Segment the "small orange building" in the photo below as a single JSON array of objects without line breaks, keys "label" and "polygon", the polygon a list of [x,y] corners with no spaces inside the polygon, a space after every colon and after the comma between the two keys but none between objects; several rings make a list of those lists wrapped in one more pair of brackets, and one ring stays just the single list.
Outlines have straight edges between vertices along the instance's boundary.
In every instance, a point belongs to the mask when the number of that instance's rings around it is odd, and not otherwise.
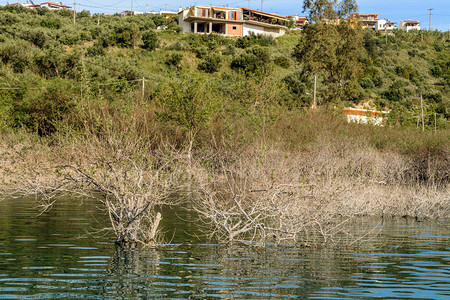
[{"label": "small orange building", "polygon": [[344,117],[345,115],[348,123],[352,122],[362,124],[370,124],[379,126],[383,126],[383,121],[385,117],[390,113],[386,111],[380,111],[370,110],[355,108],[344,108]]}]

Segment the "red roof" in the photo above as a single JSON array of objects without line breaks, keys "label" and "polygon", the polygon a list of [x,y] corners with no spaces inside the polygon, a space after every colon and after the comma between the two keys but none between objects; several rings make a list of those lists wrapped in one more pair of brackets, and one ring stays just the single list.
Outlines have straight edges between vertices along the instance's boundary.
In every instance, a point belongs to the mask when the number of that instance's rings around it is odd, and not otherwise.
[{"label": "red roof", "polygon": [[52,2],[43,2],[45,3],[42,3],[39,5],[48,4],[62,7],[69,7],[61,4],[60,4]]},{"label": "red roof", "polygon": [[379,16],[379,14],[375,13],[356,13],[352,15],[367,16],[372,15]]},{"label": "red roof", "polygon": [[418,24],[419,22],[420,21],[412,20],[405,20],[407,21],[403,20],[402,21],[402,22],[407,23],[413,23]]}]

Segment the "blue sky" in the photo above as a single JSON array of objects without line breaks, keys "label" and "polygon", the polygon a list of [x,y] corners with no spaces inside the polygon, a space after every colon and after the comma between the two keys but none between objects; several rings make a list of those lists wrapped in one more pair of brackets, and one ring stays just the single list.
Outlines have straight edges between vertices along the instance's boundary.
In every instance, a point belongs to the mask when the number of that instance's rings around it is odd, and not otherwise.
[{"label": "blue sky", "polygon": [[[432,29],[439,29],[443,31],[450,30],[450,0],[357,0],[359,7],[359,11],[363,13],[379,13],[381,18],[387,18],[394,22],[398,23],[402,20],[410,19],[420,21],[422,28],[428,28],[429,22],[429,8],[433,8],[431,19],[431,25]],[[171,10],[175,11],[180,7],[186,7],[197,4],[237,7],[249,7],[249,0],[141,0],[133,0],[133,6],[135,11],[146,11],[148,5],[148,10]],[[92,12],[115,13],[130,9],[132,0],[76,0],[78,8],[81,1],[83,9],[89,10]],[[263,4],[263,10],[267,12],[277,13],[281,15],[302,14],[302,0],[265,0]],[[261,9],[261,0],[250,0],[250,8],[257,9]],[[17,0],[0,0],[0,4],[13,3],[17,2]],[[72,7],[74,0],[64,0],[61,2]],[[49,1],[47,0],[34,0],[35,3]],[[52,0],[58,2],[62,0]]]}]

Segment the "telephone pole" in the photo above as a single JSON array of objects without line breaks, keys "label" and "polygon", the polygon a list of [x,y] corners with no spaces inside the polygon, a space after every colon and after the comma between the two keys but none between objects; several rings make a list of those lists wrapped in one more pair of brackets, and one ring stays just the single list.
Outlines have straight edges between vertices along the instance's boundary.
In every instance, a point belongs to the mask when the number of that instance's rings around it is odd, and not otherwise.
[{"label": "telephone pole", "polygon": [[317,106],[316,96],[317,80],[317,75],[315,75],[314,78],[314,86],[313,101],[313,108],[316,108]]},{"label": "telephone pole", "polygon": [[422,128],[422,132],[424,132],[425,129],[424,124],[424,114],[423,103],[423,99],[422,94],[420,94],[420,98],[421,110]]},{"label": "telephone pole", "polygon": [[73,22],[75,26],[76,23],[76,1],[74,1],[73,17]]},{"label": "telephone pole", "polygon": [[432,10],[433,10],[435,9],[432,8],[428,9],[430,13],[429,16],[429,31],[431,31],[431,18]]}]

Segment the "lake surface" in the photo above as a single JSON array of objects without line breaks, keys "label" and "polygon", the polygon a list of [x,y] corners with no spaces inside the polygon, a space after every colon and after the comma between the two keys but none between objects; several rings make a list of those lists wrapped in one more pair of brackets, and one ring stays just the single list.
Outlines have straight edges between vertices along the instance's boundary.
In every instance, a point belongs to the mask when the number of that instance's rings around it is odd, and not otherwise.
[{"label": "lake surface", "polygon": [[283,247],[269,247],[260,249],[244,246],[227,247],[195,239],[195,222],[189,222],[189,213],[184,213],[184,220],[177,219],[174,211],[166,211],[163,225],[172,241],[161,251],[147,250],[122,251],[113,245],[111,234],[100,230],[108,223],[106,217],[92,202],[80,203],[80,199],[58,204],[50,211],[39,216],[32,199],[15,199],[0,202],[0,299],[84,298],[88,299],[185,298],[199,299],[208,298],[284,299],[293,298],[330,299],[450,299],[450,222],[445,220],[418,222],[411,220],[379,220],[380,233],[360,247],[346,250],[326,249],[303,249]]}]

